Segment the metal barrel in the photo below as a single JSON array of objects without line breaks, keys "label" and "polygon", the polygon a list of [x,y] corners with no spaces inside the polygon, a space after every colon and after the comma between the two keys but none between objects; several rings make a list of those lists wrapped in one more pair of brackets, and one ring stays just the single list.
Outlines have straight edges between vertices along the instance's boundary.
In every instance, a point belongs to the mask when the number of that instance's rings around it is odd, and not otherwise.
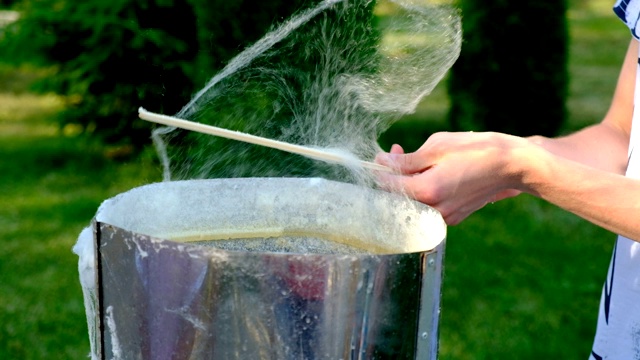
[{"label": "metal barrel", "polygon": [[105,359],[435,359],[437,355],[441,281],[446,229],[441,217],[435,210],[393,194],[321,179],[260,178],[256,179],[229,179],[171,182],[148,185],[117,196],[102,205],[93,223],[97,310],[96,316],[96,357]]}]

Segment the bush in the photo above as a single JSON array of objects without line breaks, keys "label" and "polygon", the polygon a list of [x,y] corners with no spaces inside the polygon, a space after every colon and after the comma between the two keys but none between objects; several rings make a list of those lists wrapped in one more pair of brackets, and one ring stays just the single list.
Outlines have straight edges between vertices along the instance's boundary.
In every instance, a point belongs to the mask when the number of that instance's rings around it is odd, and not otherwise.
[{"label": "bush", "polygon": [[229,60],[265,35],[274,24],[282,22],[300,9],[310,1],[304,0],[238,0],[234,1],[216,0],[190,0],[197,18],[197,26],[199,43],[198,64],[196,76],[200,84],[205,82],[216,72],[224,67]]},{"label": "bush", "polygon": [[287,18],[302,6],[304,0],[290,1],[281,0],[265,1],[144,0],[84,1],[79,3],[61,0],[25,0],[21,5],[22,19],[10,27],[3,42],[2,56],[17,62],[25,61],[54,64],[55,73],[39,84],[36,90],[64,95],[67,102],[66,110],[60,117],[60,125],[79,124],[85,131],[99,136],[108,142],[131,143],[141,145],[148,142],[150,125],[137,119],[137,108],[141,106],[155,112],[174,114],[189,101],[191,95],[234,56],[264,35],[273,24]]},{"label": "bush", "polygon": [[56,72],[39,84],[38,90],[66,95],[67,109],[61,116],[61,125],[73,123],[82,125],[86,131],[98,134],[106,141],[139,145],[149,140],[149,125],[137,120],[137,107],[143,106],[153,110],[168,113],[176,112],[188,100],[193,89],[193,83],[188,75],[197,53],[197,33],[193,11],[185,0],[115,0],[107,2],[96,0],[77,2],[53,0],[28,0],[22,3],[22,18],[7,31],[8,46],[18,55],[24,47],[34,49],[47,63],[54,64]]},{"label": "bush", "polygon": [[499,131],[522,136],[537,134],[551,136],[558,132],[566,116],[565,101],[567,94],[567,47],[566,0],[556,1],[547,0],[532,2],[497,0],[478,1],[474,0],[459,0],[463,18],[464,41],[460,58],[452,68],[449,84],[449,89],[452,105],[449,116],[449,121],[455,130]]},{"label": "bush", "polygon": [[[53,64],[55,72],[39,85],[38,90],[62,94],[67,102],[66,110],[60,117],[61,126],[78,123],[88,133],[96,134],[107,141],[141,145],[148,142],[151,125],[137,119],[137,108],[141,106],[158,113],[175,114],[190,100],[192,94],[233,57],[265,35],[275,24],[283,22],[297,11],[318,3],[310,0],[232,1],[178,0],[114,0],[110,2],[90,0],[77,3],[64,0],[25,0],[21,5],[22,18],[8,29],[0,47],[1,57],[9,54],[13,61],[42,59],[47,64]],[[283,78],[292,84],[290,91],[299,91],[296,97],[306,97],[304,89],[295,87],[297,82],[312,73],[324,54],[320,53],[292,52],[284,43],[277,45],[266,61],[268,66],[276,64],[278,69],[291,68]],[[247,93],[240,95],[246,99],[239,102],[255,107],[269,108],[273,102],[264,91],[256,91],[258,99],[250,99]],[[354,21],[357,28],[370,29],[372,2],[362,2],[368,4],[362,14],[353,15],[363,19],[364,25]],[[306,28],[315,29],[313,22],[338,21],[330,12],[309,23]],[[283,113],[281,118],[289,120],[292,115]],[[239,124],[240,129],[247,124]]]}]

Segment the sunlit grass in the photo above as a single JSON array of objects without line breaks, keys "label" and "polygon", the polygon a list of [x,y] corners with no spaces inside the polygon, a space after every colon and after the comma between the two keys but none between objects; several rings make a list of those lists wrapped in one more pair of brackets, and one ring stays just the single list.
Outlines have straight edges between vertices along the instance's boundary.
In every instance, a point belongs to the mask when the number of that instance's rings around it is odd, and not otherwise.
[{"label": "sunlit grass", "polygon": [[89,223],[100,203],[107,198],[141,184],[159,180],[159,172],[151,157],[145,157],[130,163],[116,163],[105,159],[103,147],[91,140],[80,137],[64,137],[54,119],[63,106],[62,98],[52,95],[37,95],[29,92],[27,85],[42,74],[0,65],[0,113],[0,359],[85,359],[89,349],[84,310],[77,272],[77,257],[70,251],[80,230]]},{"label": "sunlit grass", "polygon": [[[40,96],[28,93],[18,94],[0,93],[0,139],[5,138],[39,136],[53,136],[57,134],[59,127],[51,118],[62,109],[62,103],[58,96],[50,95]],[[33,126],[34,119],[38,119],[38,126]]]}]

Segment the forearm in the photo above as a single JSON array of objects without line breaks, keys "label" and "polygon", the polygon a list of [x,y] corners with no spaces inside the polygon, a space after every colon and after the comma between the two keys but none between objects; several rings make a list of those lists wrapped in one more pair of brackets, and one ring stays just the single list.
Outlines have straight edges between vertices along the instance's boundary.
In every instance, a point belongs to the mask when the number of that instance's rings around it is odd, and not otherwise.
[{"label": "forearm", "polygon": [[380,174],[381,187],[404,191],[417,200],[436,208],[450,225],[456,224],[488,203],[515,195],[522,191],[538,196],[609,230],[640,241],[640,189],[640,181],[622,176],[626,168],[633,109],[636,72],[638,64],[638,42],[632,39],[625,59],[610,109],[602,122],[568,136],[553,139],[538,136],[525,138],[496,133],[438,133],[431,136],[416,152],[407,154],[397,145],[390,154],[379,154],[376,161],[397,170],[397,174]]},{"label": "forearm", "polygon": [[555,155],[601,170],[619,174],[623,174],[625,170],[627,161],[628,135],[622,130],[611,125],[607,122],[603,122],[586,128],[580,131],[567,136],[556,138],[548,138],[540,136],[530,137],[529,140]]},{"label": "forearm", "polygon": [[640,242],[640,185],[640,181],[625,177],[621,175],[594,168],[563,157],[539,148],[513,160],[520,165],[520,182],[521,190],[532,194],[548,201],[589,221],[613,232]]},{"label": "forearm", "polygon": [[[416,152],[407,154],[397,151],[391,154],[379,154],[377,161],[398,170],[398,174],[380,174],[381,183],[388,189],[401,189],[417,200],[434,207],[441,213],[448,224],[455,225],[488,203],[514,195],[519,191],[532,194],[586,219],[611,231],[640,241],[640,192],[640,181],[578,161],[591,151],[587,146],[580,157],[572,156],[573,151],[565,151],[565,147],[572,147],[571,141],[579,139],[578,145],[583,144],[581,136],[591,137],[588,133],[562,140],[549,140],[542,146],[538,141],[497,133],[439,133],[434,135]],[[616,154],[626,159],[626,151],[610,146]],[[619,165],[620,159],[613,162]]]},{"label": "forearm", "polygon": [[523,151],[524,159],[515,160],[522,162],[522,190],[538,196],[609,230],[636,240],[640,240],[640,181],[622,176],[625,172],[628,161],[628,151],[633,110],[636,72],[638,64],[638,42],[632,39],[620,74],[611,106],[602,122],[568,136],[552,139],[541,137],[532,137],[528,139],[530,151]]}]

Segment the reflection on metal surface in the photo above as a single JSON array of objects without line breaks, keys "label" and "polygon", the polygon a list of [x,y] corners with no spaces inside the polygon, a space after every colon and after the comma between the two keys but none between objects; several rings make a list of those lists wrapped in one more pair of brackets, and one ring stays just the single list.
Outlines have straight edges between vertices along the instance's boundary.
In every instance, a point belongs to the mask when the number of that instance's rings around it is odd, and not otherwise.
[{"label": "reflection on metal surface", "polygon": [[[124,359],[327,359],[414,358],[418,347],[427,348],[426,353],[434,353],[437,346],[438,290],[433,287],[441,275],[428,263],[436,264],[438,252],[389,255],[328,255],[237,252],[220,250],[198,245],[159,240],[136,234],[105,224],[99,224],[100,284],[102,295],[103,323],[114,322],[118,328],[102,332],[105,359],[112,359],[117,353]],[[432,334],[425,339],[420,335],[425,332]]]},{"label": "reflection on metal surface", "polygon": [[[178,242],[140,234],[100,220],[100,215],[94,224],[98,297],[99,357],[105,359],[426,359],[437,358],[440,287],[445,239],[431,250],[382,254],[359,251],[342,253],[301,253],[285,252],[228,250],[196,243]],[[301,209],[291,203],[291,213],[307,212],[321,218],[319,208]],[[296,192],[290,188],[275,187],[277,192]],[[363,216],[348,211],[336,216]],[[260,240],[283,242],[282,238],[274,237]],[[297,236],[285,236],[286,241],[296,242]],[[223,191],[217,197],[234,196]],[[309,232],[318,232],[310,225]]]}]

